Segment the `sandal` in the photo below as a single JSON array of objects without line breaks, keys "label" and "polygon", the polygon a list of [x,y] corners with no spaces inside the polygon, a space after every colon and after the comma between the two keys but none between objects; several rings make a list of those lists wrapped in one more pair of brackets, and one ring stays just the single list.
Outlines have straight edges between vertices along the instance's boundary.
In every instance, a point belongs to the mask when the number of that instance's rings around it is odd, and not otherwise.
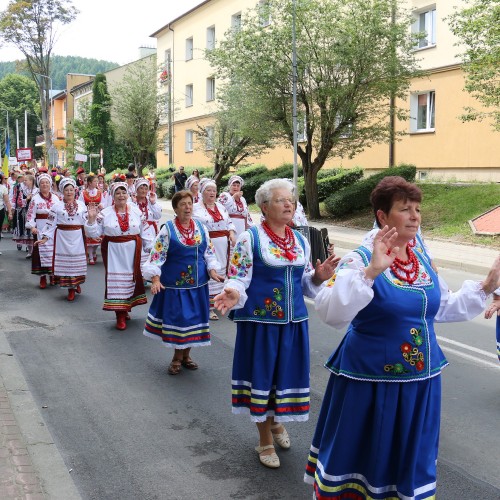
[{"label": "sandal", "polygon": [[266,450],[270,449],[274,449],[274,445],[270,444],[272,445],[260,446],[255,447],[255,449],[259,455],[259,459],[262,464],[267,467],[272,468],[276,468],[280,467],[280,461],[278,455],[274,452],[270,454],[266,455],[262,455],[261,453]]},{"label": "sandal", "polygon": [[193,361],[190,357],[189,357],[182,360],[181,365],[187,369],[192,370],[197,370],[198,368],[198,364]]},{"label": "sandal", "polygon": [[172,360],[167,370],[170,375],[175,375],[179,374],[181,370],[181,366],[182,362],[179,360]]},{"label": "sandal", "polygon": [[210,311],[209,318],[211,320],[219,320],[219,318],[215,310],[211,309]]},{"label": "sandal", "polygon": [[291,445],[290,438],[288,433],[284,425],[280,423],[276,423],[276,424],[271,425],[271,430],[274,429],[281,427],[283,428],[283,432],[279,433],[272,433],[273,438],[277,445],[278,444],[281,448],[285,449],[289,449]]}]

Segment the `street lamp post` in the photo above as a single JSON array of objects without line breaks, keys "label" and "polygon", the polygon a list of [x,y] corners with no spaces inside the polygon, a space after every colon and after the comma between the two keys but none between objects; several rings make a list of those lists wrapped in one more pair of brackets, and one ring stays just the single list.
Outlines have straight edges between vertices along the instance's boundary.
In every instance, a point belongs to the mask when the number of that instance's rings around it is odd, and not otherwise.
[{"label": "street lamp post", "polygon": [[50,136],[51,142],[51,146],[53,146],[54,138],[54,117],[53,100],[52,89],[53,91],[52,84],[52,78],[49,76],[34,72],[33,74],[49,80],[50,88],[50,100],[51,124],[51,131]]}]

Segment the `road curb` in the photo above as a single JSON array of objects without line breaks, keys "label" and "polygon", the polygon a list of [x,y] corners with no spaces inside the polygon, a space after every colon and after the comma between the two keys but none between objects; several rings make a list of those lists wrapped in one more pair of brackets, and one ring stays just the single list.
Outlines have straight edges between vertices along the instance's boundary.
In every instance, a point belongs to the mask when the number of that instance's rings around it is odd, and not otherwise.
[{"label": "road curb", "polygon": [[50,500],[82,500],[80,496],[59,451],[37,406],[27,385],[25,378],[3,330],[0,330],[0,376],[6,389],[11,408],[25,443],[36,473],[39,479],[46,498]]}]

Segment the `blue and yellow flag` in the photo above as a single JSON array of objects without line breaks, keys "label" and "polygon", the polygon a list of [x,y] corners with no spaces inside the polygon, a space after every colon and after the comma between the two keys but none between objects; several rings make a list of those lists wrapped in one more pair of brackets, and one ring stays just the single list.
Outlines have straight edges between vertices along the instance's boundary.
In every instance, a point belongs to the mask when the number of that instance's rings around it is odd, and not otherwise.
[{"label": "blue and yellow flag", "polygon": [[10,138],[11,137],[7,136],[6,143],[6,147],[5,154],[2,165],[2,171],[5,176],[8,177],[9,171],[9,166],[10,146]]}]

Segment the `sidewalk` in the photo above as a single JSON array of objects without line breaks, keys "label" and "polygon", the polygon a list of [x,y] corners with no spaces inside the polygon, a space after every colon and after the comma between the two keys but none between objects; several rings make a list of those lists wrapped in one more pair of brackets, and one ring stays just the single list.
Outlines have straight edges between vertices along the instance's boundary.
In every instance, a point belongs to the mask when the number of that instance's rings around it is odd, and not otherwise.
[{"label": "sidewalk", "polygon": [[[461,270],[467,272],[483,275],[485,276],[500,251],[481,246],[458,244],[444,240],[431,239],[426,237],[425,240],[431,251],[435,262],[438,267]],[[320,228],[326,227],[328,231],[330,242],[334,244],[336,253],[341,256],[360,245],[360,244],[367,231],[328,224],[321,222],[312,222],[311,225]],[[160,200],[163,210],[173,215],[172,205],[170,200]],[[256,212],[251,212],[253,221],[258,221],[260,217],[260,213]]]}]

